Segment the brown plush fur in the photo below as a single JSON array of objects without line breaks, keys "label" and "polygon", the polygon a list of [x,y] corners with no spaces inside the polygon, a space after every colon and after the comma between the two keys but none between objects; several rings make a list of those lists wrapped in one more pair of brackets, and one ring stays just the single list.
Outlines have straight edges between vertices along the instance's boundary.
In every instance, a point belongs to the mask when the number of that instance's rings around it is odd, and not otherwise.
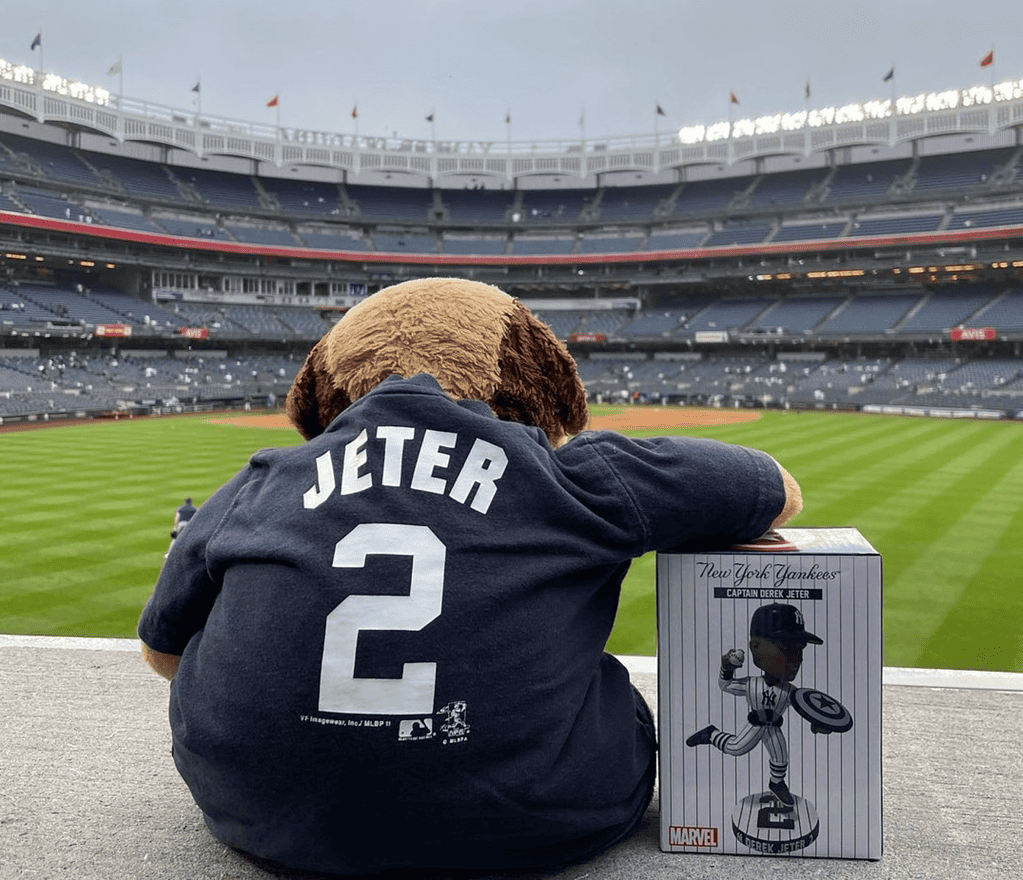
[{"label": "brown plush fur", "polygon": [[381,290],[349,311],[311,350],[288,395],[285,409],[294,426],[308,439],[321,433],[341,411],[393,373],[407,378],[423,372],[432,375],[453,399],[478,399],[487,402],[499,418],[540,427],[554,445],[585,428],[588,421],[585,393],[572,356],[552,332],[519,302],[491,285],[451,278],[430,278],[406,282]]}]

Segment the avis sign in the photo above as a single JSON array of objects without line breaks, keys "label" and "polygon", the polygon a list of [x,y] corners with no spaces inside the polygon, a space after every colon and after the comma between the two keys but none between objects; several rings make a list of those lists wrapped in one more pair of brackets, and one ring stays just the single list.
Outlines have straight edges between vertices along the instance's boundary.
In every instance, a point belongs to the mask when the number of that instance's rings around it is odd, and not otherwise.
[{"label": "avis sign", "polygon": [[990,341],[997,338],[997,334],[995,329],[991,327],[975,328],[961,327],[959,328],[953,328],[950,332],[950,338],[954,341]]}]

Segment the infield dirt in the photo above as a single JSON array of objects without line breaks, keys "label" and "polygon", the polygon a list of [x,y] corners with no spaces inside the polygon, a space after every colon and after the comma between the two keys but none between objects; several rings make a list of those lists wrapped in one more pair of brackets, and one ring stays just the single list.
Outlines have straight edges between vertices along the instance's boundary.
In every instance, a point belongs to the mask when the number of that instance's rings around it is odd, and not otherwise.
[{"label": "infield dirt", "polygon": [[[615,411],[593,416],[589,424],[589,429],[622,431],[693,427],[754,421],[761,417],[761,410],[734,410],[703,408],[627,406]],[[215,424],[286,429],[293,429],[284,414],[267,414],[265,415],[225,416],[214,419]]]}]

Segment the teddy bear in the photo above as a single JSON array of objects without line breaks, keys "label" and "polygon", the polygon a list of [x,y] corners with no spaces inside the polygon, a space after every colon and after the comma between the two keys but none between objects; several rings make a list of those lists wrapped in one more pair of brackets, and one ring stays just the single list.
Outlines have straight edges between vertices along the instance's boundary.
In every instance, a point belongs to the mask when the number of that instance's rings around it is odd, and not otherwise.
[{"label": "teddy bear", "polygon": [[169,553],[137,627],[147,662],[169,679],[173,758],[214,836],[238,851],[288,868],[352,875],[397,869],[489,871],[550,869],[590,859],[634,833],[652,800],[657,745],[653,717],[622,663],[605,650],[629,561],[651,550],[721,546],[755,538],[799,512],[799,485],[770,455],[704,438],[638,438],[589,429],[586,392],[568,348],[520,302],[492,285],[455,278],[422,278],[384,288],[354,306],[310,351],[286,399],[286,412],[305,442],[260,452],[201,505]]}]

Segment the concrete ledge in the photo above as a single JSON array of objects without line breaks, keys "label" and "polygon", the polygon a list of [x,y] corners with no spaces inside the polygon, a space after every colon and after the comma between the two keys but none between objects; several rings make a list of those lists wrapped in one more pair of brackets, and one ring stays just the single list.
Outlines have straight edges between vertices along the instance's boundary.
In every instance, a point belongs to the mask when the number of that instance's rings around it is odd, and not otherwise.
[{"label": "concrete ledge", "polygon": [[[167,708],[167,683],[143,666],[135,640],[65,639],[0,635],[0,878],[43,878],[65,873],[79,880],[119,878],[203,880],[207,879],[308,878],[312,875],[264,869],[226,848],[210,836],[171,760]],[[885,669],[884,738],[885,855],[880,862],[661,853],[656,802],[635,837],[590,863],[528,880],[727,878],[750,880],[798,878],[1006,878],[1023,876],[1023,859],[1017,844],[1023,837],[1023,674]],[[652,658],[624,658],[638,687],[656,708],[656,675]]]}]

